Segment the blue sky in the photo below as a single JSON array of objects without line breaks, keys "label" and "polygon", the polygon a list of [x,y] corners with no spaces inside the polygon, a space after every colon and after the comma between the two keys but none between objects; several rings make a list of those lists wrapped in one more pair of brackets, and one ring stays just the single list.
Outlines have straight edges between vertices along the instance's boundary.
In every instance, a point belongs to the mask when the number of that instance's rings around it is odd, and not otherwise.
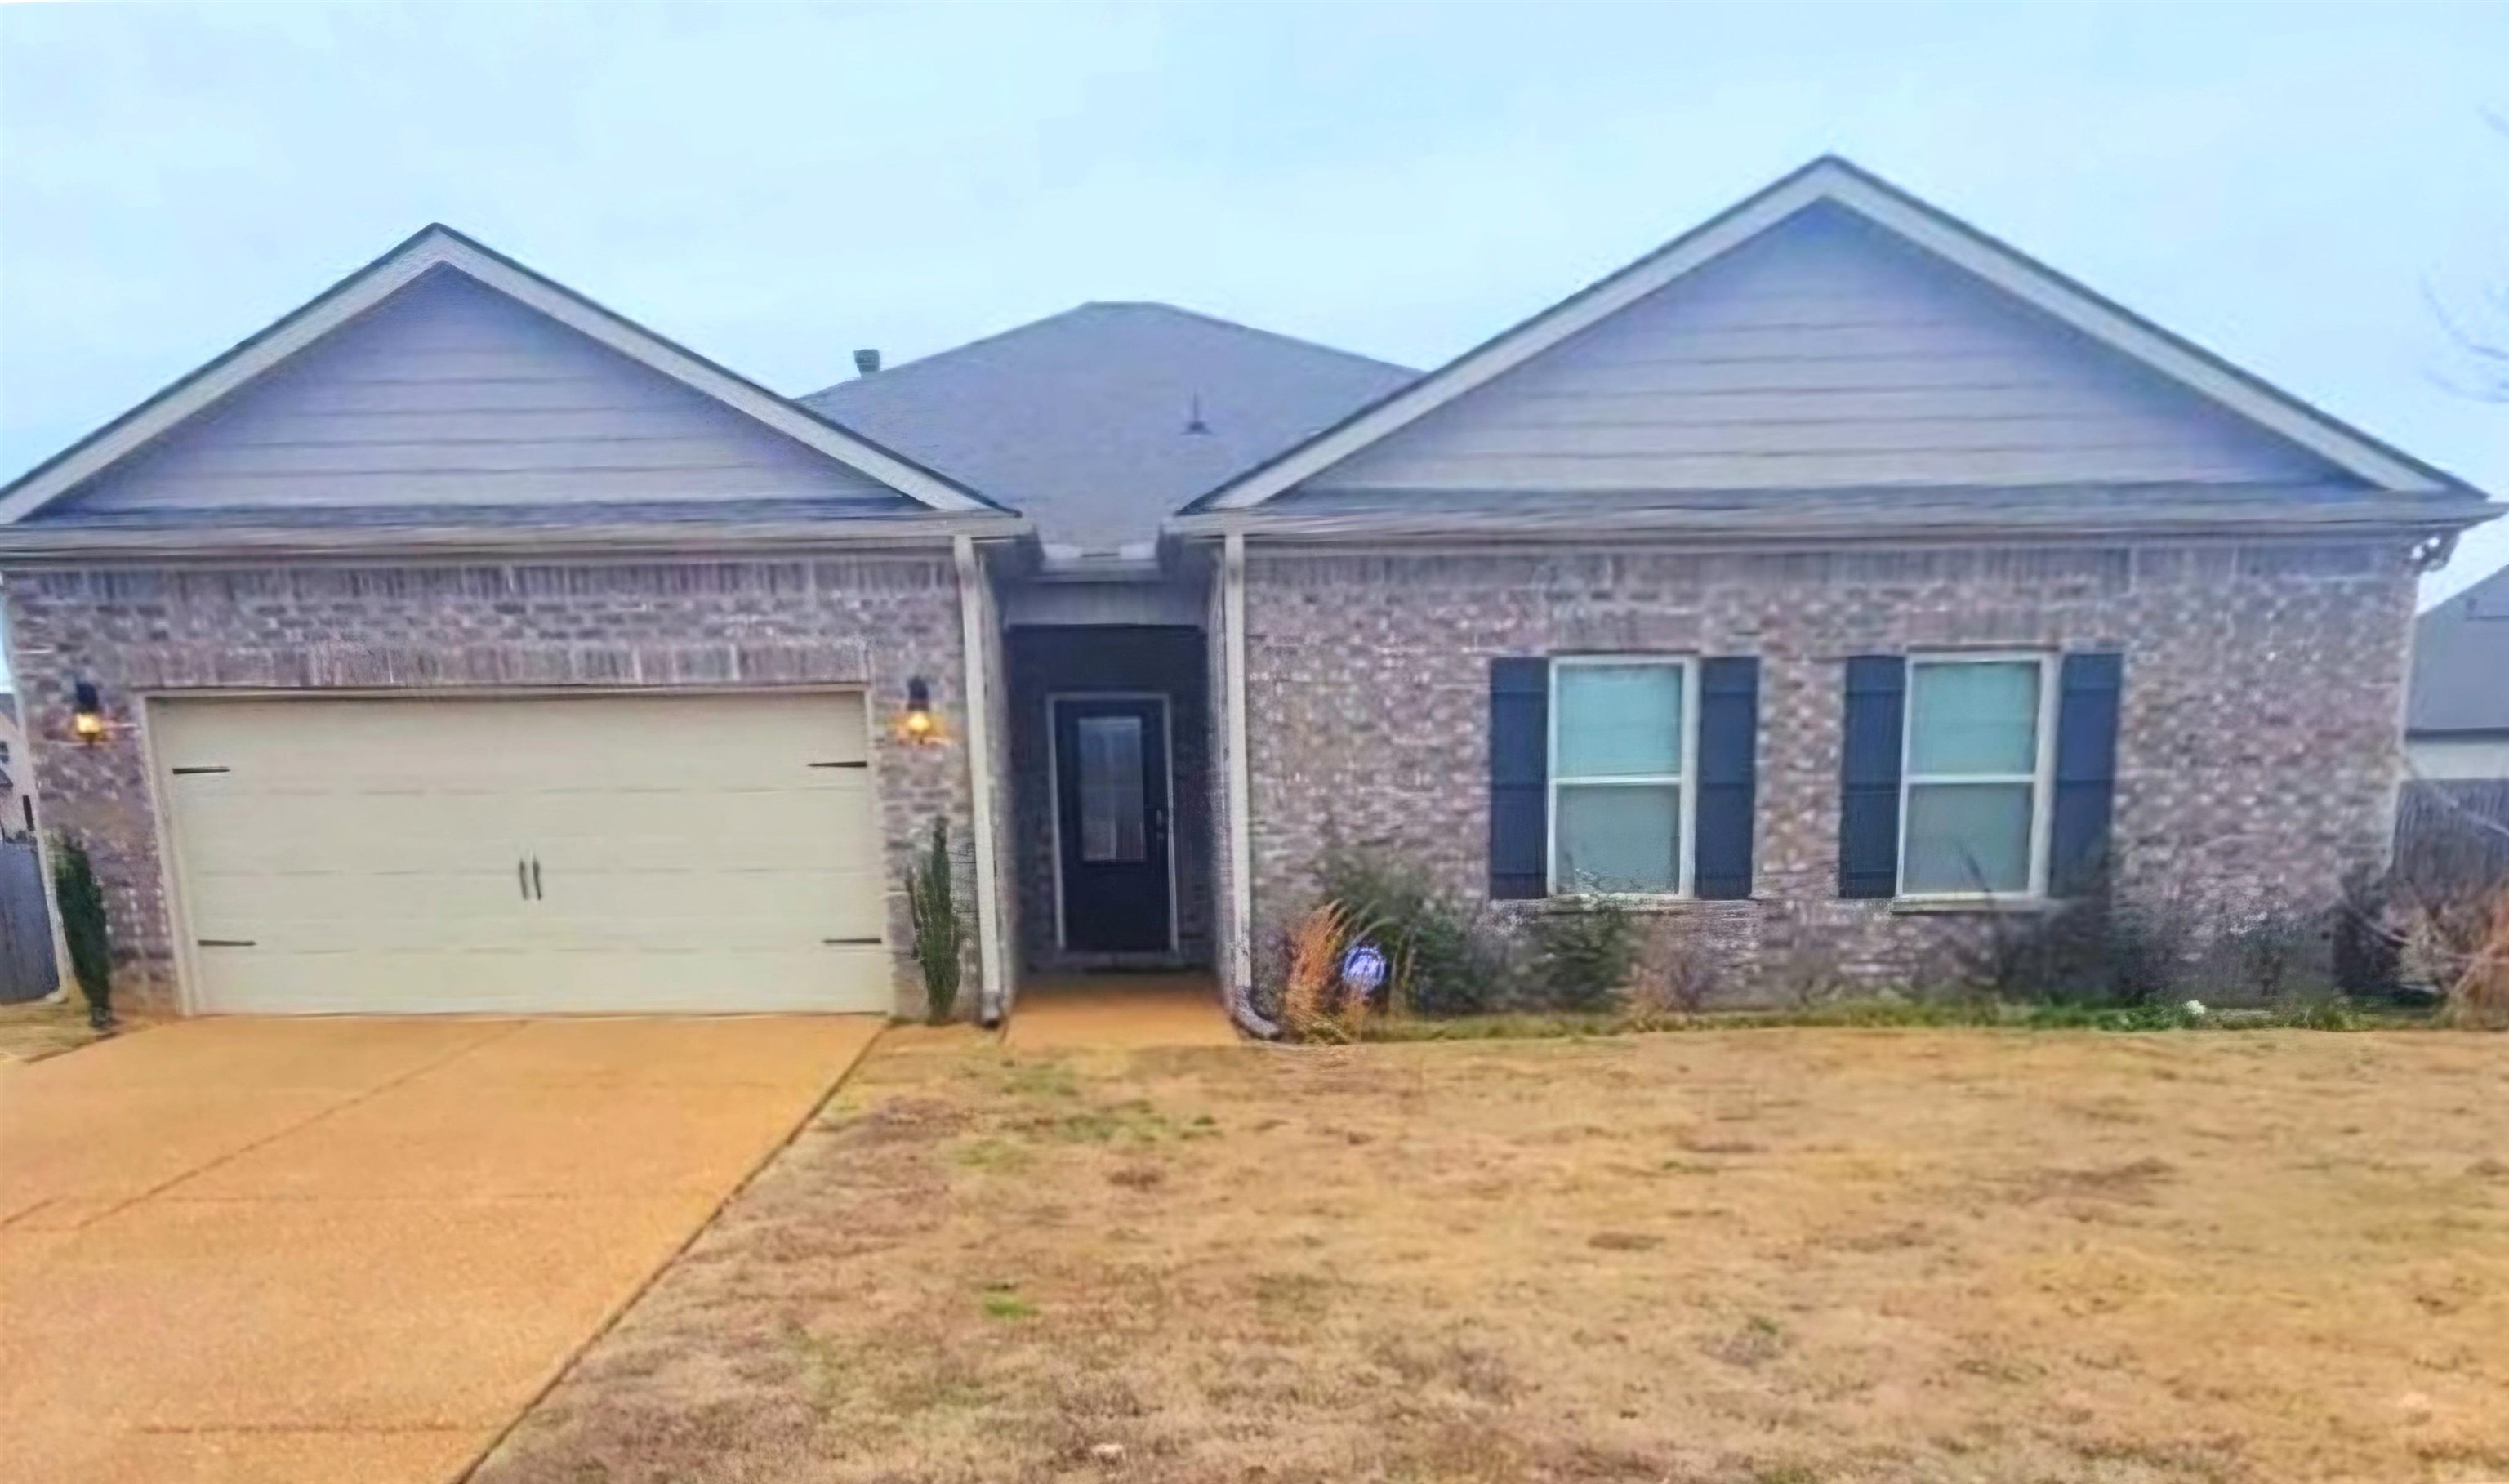
[{"label": "blue sky", "polygon": [[[1645,250],[1816,153],[1841,151],[2282,386],[2493,491],[2509,493],[2509,408],[2453,390],[2469,373],[2426,301],[2467,306],[2509,278],[2509,140],[2483,114],[2509,115],[2509,5],[1838,8],[1316,5],[1122,7],[935,5],[884,10],[785,6],[0,6],[0,478],[37,463],[431,219],[442,219],[783,391],[842,378],[857,345],[909,358],[1093,298],[1158,298],[1408,363],[1432,365]],[[2473,538],[2430,599],[2509,560],[2509,532]]]}]

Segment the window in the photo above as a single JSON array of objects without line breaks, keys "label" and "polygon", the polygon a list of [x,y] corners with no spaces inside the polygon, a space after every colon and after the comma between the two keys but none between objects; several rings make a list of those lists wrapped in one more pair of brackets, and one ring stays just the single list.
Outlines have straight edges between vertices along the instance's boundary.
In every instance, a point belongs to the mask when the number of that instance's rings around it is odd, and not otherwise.
[{"label": "window", "polygon": [[2047,817],[2055,693],[2050,655],[2000,655],[1914,657],[1909,664],[1902,781],[1899,894],[1904,897],[2038,896],[2045,891]]},{"label": "window", "polygon": [[1695,666],[1684,658],[1577,657],[1556,658],[1551,666],[1550,887],[1554,893],[1584,892],[1684,894],[1690,891],[1695,736]]}]

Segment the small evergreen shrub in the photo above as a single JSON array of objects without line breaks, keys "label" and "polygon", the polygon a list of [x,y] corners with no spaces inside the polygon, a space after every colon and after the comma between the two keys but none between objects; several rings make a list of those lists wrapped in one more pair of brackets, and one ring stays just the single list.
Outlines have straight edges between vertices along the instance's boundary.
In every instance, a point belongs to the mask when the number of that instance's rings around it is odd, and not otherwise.
[{"label": "small evergreen shrub", "polygon": [[105,897],[87,851],[77,838],[66,834],[56,836],[53,857],[56,900],[73,977],[87,1002],[91,1025],[100,1030],[113,1026],[111,936]]},{"label": "small evergreen shrub", "polygon": [[952,1020],[962,974],[961,951],[969,935],[955,899],[955,872],[949,848],[947,819],[934,818],[928,847],[912,859],[907,879],[910,912],[915,938],[913,948],[924,983],[929,1020],[937,1025]]},{"label": "small evergreen shrub", "polygon": [[1419,870],[1338,847],[1328,855],[1318,872],[1325,901],[1335,905],[1387,953],[1390,967],[1385,1004],[1391,1009],[1434,1017],[1487,1013],[1503,1008],[1512,998],[1517,973],[1515,947],[1503,924],[1479,905],[1462,905],[1432,890]]},{"label": "small evergreen shrub", "polygon": [[1641,945],[1635,920],[1627,907],[1607,895],[1569,899],[1569,905],[1534,915],[1528,929],[1532,949],[1531,981],[1542,1009],[1567,1011],[1601,1010],[1616,1003],[1637,968]]}]

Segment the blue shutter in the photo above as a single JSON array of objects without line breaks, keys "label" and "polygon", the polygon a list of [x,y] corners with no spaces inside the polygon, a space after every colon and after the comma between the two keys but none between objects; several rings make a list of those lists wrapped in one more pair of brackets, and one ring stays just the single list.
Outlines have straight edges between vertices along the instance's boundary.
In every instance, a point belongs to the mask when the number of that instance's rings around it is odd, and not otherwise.
[{"label": "blue shutter", "polygon": [[1504,657],[1491,660],[1489,740],[1489,892],[1493,900],[1535,899],[1548,895],[1548,659]]},{"label": "blue shutter", "polygon": [[2115,652],[2069,653],[2062,658],[2051,817],[2050,893],[2059,896],[2079,895],[2094,888],[2106,868],[2113,810],[2122,657]]},{"label": "blue shutter", "polygon": [[1890,898],[1896,894],[1898,882],[1898,834],[1906,676],[1905,659],[1894,656],[1852,656],[1847,662],[1841,771],[1841,816],[1838,888],[1840,897],[1854,899]]},{"label": "blue shutter", "polygon": [[1718,657],[1701,661],[1701,712],[1699,720],[1697,807],[1694,841],[1694,891],[1701,899],[1746,900],[1752,891],[1759,661],[1750,657]]}]

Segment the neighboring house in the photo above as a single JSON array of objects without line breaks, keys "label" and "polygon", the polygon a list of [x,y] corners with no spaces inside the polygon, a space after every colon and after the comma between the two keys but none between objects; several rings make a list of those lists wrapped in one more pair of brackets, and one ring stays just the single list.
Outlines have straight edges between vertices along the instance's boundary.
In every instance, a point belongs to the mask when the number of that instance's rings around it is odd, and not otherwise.
[{"label": "neighboring house", "polygon": [[2399,822],[2397,852],[2413,874],[2445,880],[2489,879],[2509,869],[2509,568],[2505,568],[2424,612],[2415,622],[2405,736],[2410,773]]},{"label": "neighboring house", "polygon": [[[2404,648],[2416,575],[2490,512],[2478,492],[2298,402],[1850,166],[1825,159],[1428,375],[1152,305],[1097,305],[787,401],[444,228],[431,228],[0,494],[0,570],[54,824],[87,838],[118,910],[135,997],[189,1011],[888,1009],[917,1003],[900,876],[937,816],[965,850],[982,1014],[1003,1014],[1022,974],[1106,965],[1209,966],[1243,990],[1336,845],[1412,864],[1448,891],[1518,911],[1585,887],[1705,927],[1736,974],[1807,952],[1867,978],[1907,973],[1948,938],[2114,876],[2225,911],[2329,898],[2341,872],[2384,854],[2401,768]],[[65,742],[82,682],[108,724],[92,747]],[[927,699],[937,743],[906,724]]]},{"label": "neighboring house", "polygon": [[0,692],[0,839],[12,838],[33,831],[33,795],[17,697],[11,692]]},{"label": "neighboring house", "polygon": [[2406,723],[2408,760],[2415,777],[2431,781],[2509,780],[2509,566],[2422,613],[2414,625],[2411,685]]}]

